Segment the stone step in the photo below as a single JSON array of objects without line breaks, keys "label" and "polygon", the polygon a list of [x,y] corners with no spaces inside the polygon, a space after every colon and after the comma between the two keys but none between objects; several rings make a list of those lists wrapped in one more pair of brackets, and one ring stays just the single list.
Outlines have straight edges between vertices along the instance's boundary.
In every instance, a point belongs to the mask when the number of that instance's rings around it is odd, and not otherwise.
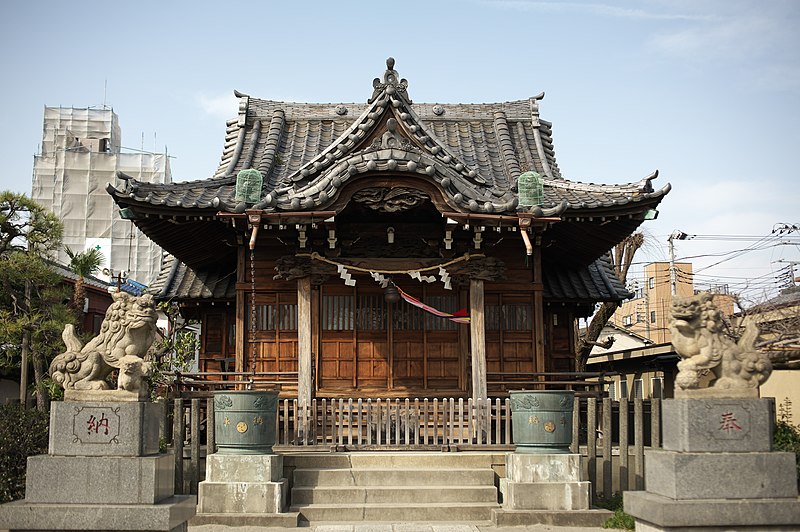
[{"label": "stone step", "polygon": [[471,503],[467,504],[453,503],[421,504],[379,504],[329,504],[293,505],[289,511],[300,513],[301,518],[311,523],[326,522],[364,522],[368,521],[397,522],[418,521],[439,522],[443,521],[486,522],[491,521],[493,510],[500,506],[495,503]]},{"label": "stone step", "polygon": [[260,530],[264,527],[287,528],[297,528],[299,520],[299,513],[295,512],[273,513],[197,513],[189,522],[189,529],[205,525],[209,525],[231,527],[259,527]]},{"label": "stone step", "polygon": [[588,527],[600,528],[610,518],[615,514],[608,510],[596,508],[584,510],[564,510],[560,511],[548,510],[511,510],[503,508],[493,510],[493,521],[497,527],[516,527],[540,525],[546,525],[560,527]]},{"label": "stone step", "polygon": [[402,504],[435,503],[487,503],[491,504],[497,502],[497,490],[493,485],[481,486],[428,486],[413,485],[407,486],[327,487],[296,487],[292,489],[291,501],[295,504],[333,504],[342,501],[350,501],[355,504],[390,503]]},{"label": "stone step", "polygon": [[394,468],[443,469],[490,468],[494,465],[505,465],[505,455],[501,453],[480,452],[470,453],[424,452],[403,453],[383,452],[359,452],[357,453],[300,453],[284,455],[284,466],[302,469],[389,469]]},{"label": "stone step", "polygon": [[449,469],[445,470],[429,469],[295,469],[293,475],[295,487],[307,486],[311,487],[326,486],[409,486],[420,485],[448,487],[466,485],[474,485],[494,486],[495,472],[491,469]]}]

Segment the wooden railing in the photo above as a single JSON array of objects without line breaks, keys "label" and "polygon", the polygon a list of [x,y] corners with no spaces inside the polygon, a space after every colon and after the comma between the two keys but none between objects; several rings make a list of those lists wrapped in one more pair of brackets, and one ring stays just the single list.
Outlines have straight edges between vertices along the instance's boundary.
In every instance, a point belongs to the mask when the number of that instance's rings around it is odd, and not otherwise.
[{"label": "wooden railing", "polygon": [[274,389],[280,391],[284,389],[296,390],[298,372],[246,372],[221,371],[217,372],[168,372],[163,375],[171,380],[166,393],[171,397],[196,395],[201,396],[217,390],[250,389]]},{"label": "wooden railing", "polygon": [[[317,451],[401,450],[480,451],[512,452],[510,401],[506,397],[488,400],[435,399],[315,399],[305,409],[299,406],[296,399],[280,399],[276,421],[276,452]],[[584,455],[584,473],[593,486],[594,497],[604,497],[629,489],[644,489],[644,449],[660,447],[660,399],[613,402],[609,398],[575,397],[570,451]],[[211,393],[194,391],[171,401],[171,434],[164,434],[179,460],[176,469],[176,490],[180,493],[197,493],[197,484],[204,477],[203,458],[210,449],[215,449],[214,408]]]},{"label": "wooden railing", "polygon": [[605,393],[607,385],[611,382],[608,377],[618,374],[614,372],[530,372],[526,373],[516,372],[487,372],[487,385],[490,390],[494,389],[503,392],[519,389],[532,390],[546,390],[551,389],[572,390],[576,392],[576,396],[585,397],[602,397]]}]

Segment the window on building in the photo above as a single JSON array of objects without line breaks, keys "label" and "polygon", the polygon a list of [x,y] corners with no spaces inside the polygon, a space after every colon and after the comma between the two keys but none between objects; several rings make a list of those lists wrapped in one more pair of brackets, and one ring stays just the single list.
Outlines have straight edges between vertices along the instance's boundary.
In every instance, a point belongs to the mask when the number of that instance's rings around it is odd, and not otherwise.
[{"label": "window on building", "polygon": [[623,376],[623,379],[619,381],[619,398],[620,400],[629,398],[628,397],[628,385],[627,381]]},{"label": "window on building", "polygon": [[656,377],[651,379],[651,397],[657,399],[663,399],[663,377]]},{"label": "window on building", "polygon": [[642,399],[644,398],[643,387],[643,379],[635,379],[633,385],[633,392],[634,398]]},{"label": "window on building", "polygon": [[650,277],[648,281],[648,285],[650,289],[653,289],[655,286],[655,279],[654,277]]},{"label": "window on building", "polygon": [[633,325],[633,315],[631,314],[623,316],[623,325],[625,326],[629,326]]},{"label": "window on building", "polygon": [[606,389],[608,393],[608,397],[613,401],[617,401],[616,390],[616,382],[612,382],[607,385]]},{"label": "window on building", "polygon": [[650,311],[650,323],[656,323],[656,311]]}]

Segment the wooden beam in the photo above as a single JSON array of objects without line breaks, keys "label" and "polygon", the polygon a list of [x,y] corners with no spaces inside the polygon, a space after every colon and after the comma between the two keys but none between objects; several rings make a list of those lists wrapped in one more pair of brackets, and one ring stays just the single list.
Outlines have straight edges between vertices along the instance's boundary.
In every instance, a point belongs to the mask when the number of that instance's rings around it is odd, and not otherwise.
[{"label": "wooden beam", "polygon": [[297,279],[298,326],[298,406],[311,405],[313,385],[312,378],[312,329],[311,294],[311,278],[308,276]]},{"label": "wooden beam", "polygon": [[471,279],[469,296],[470,302],[470,326],[472,377],[472,399],[487,399],[486,354],[484,306],[484,281],[479,279]]},{"label": "wooden beam", "polygon": [[518,213],[514,216],[476,213],[446,212],[442,212],[442,217],[460,221],[489,222],[493,222],[501,225],[505,223],[511,226],[518,226],[521,219],[530,220],[530,224],[545,225],[561,221],[561,217],[537,217],[530,213]]}]

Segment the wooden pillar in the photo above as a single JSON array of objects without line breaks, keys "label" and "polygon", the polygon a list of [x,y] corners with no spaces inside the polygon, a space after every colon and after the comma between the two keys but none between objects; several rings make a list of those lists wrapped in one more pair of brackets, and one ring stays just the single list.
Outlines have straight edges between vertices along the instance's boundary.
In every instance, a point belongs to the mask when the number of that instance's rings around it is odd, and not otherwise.
[{"label": "wooden pillar", "polygon": [[484,280],[471,279],[469,296],[470,302],[470,330],[472,377],[472,399],[487,399],[486,353],[484,306]]},{"label": "wooden pillar", "polygon": [[312,329],[311,294],[311,278],[307,276],[298,279],[297,286],[298,320],[298,406],[311,405],[313,384],[312,379]]},{"label": "wooden pillar", "polygon": [[[249,306],[247,302],[249,291],[237,288],[236,292],[237,296],[236,305],[236,329],[235,364],[234,371],[239,372],[245,372],[245,361],[248,357],[246,353],[249,343],[249,331],[246,324],[249,314]],[[237,255],[237,285],[240,286],[247,282],[248,260],[245,252],[245,248],[240,246]]]},{"label": "wooden pillar", "polygon": [[536,233],[533,244],[532,266],[533,270],[533,288],[534,342],[534,362],[535,372],[546,372],[545,350],[544,346],[545,326],[544,322],[545,318],[543,300],[543,293],[544,289],[542,271],[541,242],[541,234]]}]

